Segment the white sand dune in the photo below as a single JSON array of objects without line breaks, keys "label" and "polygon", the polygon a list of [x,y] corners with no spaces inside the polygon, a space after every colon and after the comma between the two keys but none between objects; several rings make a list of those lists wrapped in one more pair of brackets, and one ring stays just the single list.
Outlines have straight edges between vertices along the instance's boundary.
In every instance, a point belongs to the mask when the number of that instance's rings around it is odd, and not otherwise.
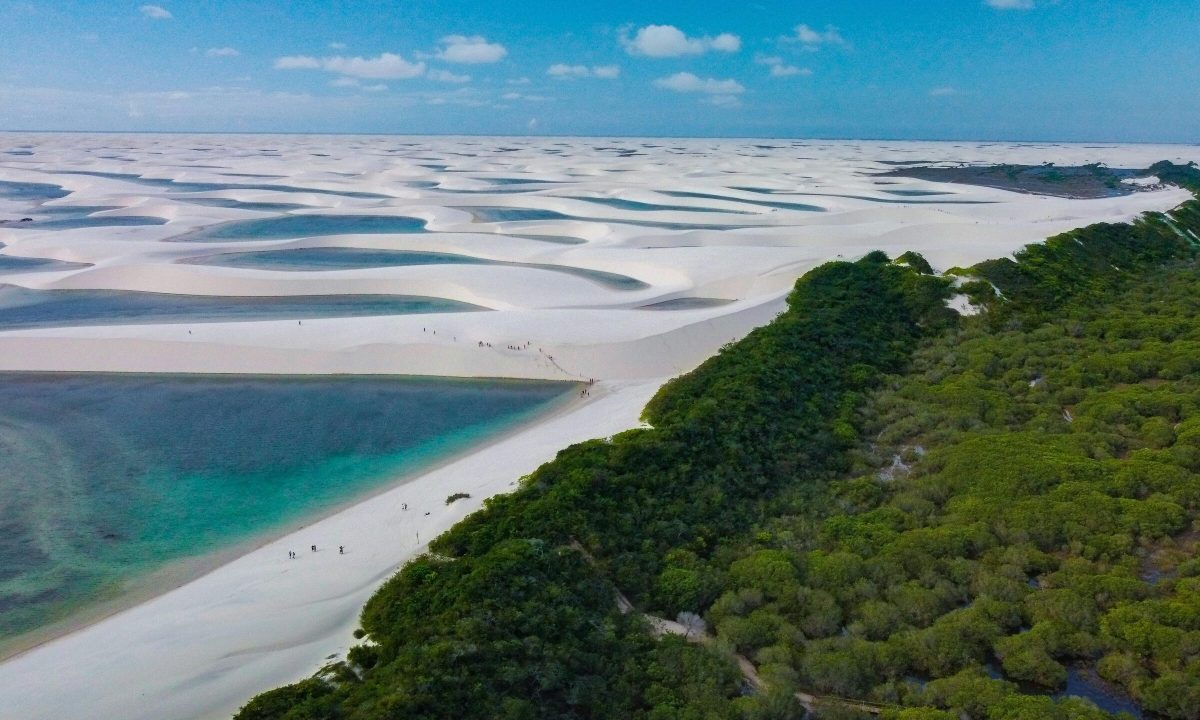
[{"label": "white sand dune", "polygon": [[[0,160],[0,181],[53,183],[72,191],[45,208],[108,207],[100,215],[157,216],[167,224],[49,230],[0,225],[0,254],[88,263],[84,268],[0,274],[0,283],[38,290],[104,290],[227,296],[392,294],[441,298],[479,305],[486,311],[324,319],[153,323],[30,328],[0,332],[0,370],[313,374],[354,373],[601,380],[589,399],[575,401],[518,432],[247,554],[160,596],[0,664],[0,715],[24,718],[224,718],[257,691],[303,677],[348,648],[359,608],[375,587],[426,541],[568,444],[635,426],[642,406],[665,379],[688,369],[778,313],[795,278],[824,261],[856,258],[872,250],[922,252],[939,270],[1004,255],[1061,231],[1098,221],[1120,221],[1181,203],[1189,195],[1175,188],[1091,201],[1040,197],[991,189],[873,176],[899,160],[1077,164],[1100,161],[1123,168],[1199,158],[1195,146],[933,143],[252,136],[6,135],[0,143],[32,145],[33,155]],[[278,216],[277,212],[200,204],[196,199],[304,205],[290,214],[407,216],[424,219],[430,232],[220,240],[201,237],[213,225]],[[195,264],[212,254],[317,247],[456,253],[507,264],[427,265],[302,272]],[[557,267],[625,275],[644,284],[628,288],[553,269]],[[729,303],[677,310],[647,310],[642,307],[679,298],[723,299]],[[14,200],[0,200],[0,220],[44,213]],[[572,218],[491,216],[477,208],[556,212]],[[131,174],[177,182],[174,186],[74,172]],[[312,544],[348,547],[348,555],[303,551]],[[821,211],[771,207],[765,203],[807,203]],[[445,507],[443,498],[459,490],[473,498]],[[597,199],[687,208],[655,210]],[[908,197],[895,191],[946,193]]]}]

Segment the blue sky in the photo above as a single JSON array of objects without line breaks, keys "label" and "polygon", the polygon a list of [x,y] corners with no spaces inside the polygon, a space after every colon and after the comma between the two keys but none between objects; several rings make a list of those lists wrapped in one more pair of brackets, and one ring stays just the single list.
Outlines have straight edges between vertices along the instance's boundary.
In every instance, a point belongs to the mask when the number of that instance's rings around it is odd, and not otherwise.
[{"label": "blue sky", "polygon": [[292,1],[156,0],[152,3],[88,0],[0,1],[0,129],[226,131],[1091,140],[1200,142],[1200,3],[1196,0],[816,0],[724,2],[529,0]]}]

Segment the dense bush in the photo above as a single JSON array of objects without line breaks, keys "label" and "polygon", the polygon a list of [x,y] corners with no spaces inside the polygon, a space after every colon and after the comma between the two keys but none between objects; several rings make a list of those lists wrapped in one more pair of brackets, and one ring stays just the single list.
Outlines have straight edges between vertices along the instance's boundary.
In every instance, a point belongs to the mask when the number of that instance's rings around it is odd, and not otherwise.
[{"label": "dense bush", "polygon": [[[913,253],[893,263],[881,254],[820,267],[799,280],[784,315],[663,388],[644,412],[651,427],[572,447],[431,544],[431,554],[409,564],[372,598],[361,617],[366,640],[341,664],[310,680],[259,696],[242,710],[241,720],[276,718],[791,718],[802,714],[791,691],[874,700],[895,720],[1062,718],[1080,720],[1108,717],[1084,700],[1048,696],[1079,664],[1122,686],[1146,709],[1177,720],[1200,719],[1200,563],[1195,558],[1200,485],[1200,274],[1193,263],[1200,213],[1195,203],[1130,225],[1096,225],[966,271],[986,313],[961,320],[944,308],[950,289]],[[642,609],[673,618],[680,611],[703,613],[718,640],[707,647],[654,638],[638,614],[621,615],[613,601],[618,587]],[[730,652],[743,653],[771,688],[748,696]],[[822,705],[820,717],[854,716],[858,711],[836,701]],[[1162,165],[1160,174],[1195,182],[1196,169]]]}]

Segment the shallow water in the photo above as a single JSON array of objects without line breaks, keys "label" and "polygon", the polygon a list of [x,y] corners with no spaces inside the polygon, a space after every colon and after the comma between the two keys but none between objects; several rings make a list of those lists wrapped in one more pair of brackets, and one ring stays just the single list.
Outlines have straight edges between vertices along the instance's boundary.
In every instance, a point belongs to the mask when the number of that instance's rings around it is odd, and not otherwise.
[{"label": "shallow water", "polygon": [[953,193],[938,191],[916,190],[905,190],[884,190],[883,192],[894,195],[901,196],[919,197],[932,196],[939,196],[952,195]]},{"label": "shallow water", "polygon": [[41,201],[61,198],[66,196],[70,193],[59,185],[9,181],[0,181],[0,198],[8,200],[25,201]]},{"label": "shallow water", "polygon": [[84,263],[71,263],[45,258],[23,257],[0,254],[0,273],[34,272],[39,271],[62,270],[87,267]]},{"label": "shallow water", "polygon": [[[1050,692],[1040,686],[1027,683],[1017,683],[1023,692],[1046,695],[1058,700],[1070,696],[1087,699],[1102,710],[1111,713],[1125,712],[1140,720],[1145,716],[1134,700],[1121,688],[1107,682],[1098,676],[1093,670],[1078,666],[1067,666],[1067,682],[1064,688],[1056,692]],[[989,677],[999,680],[1008,680],[995,662],[988,662],[983,667]]]},{"label": "shallow water", "polygon": [[129,216],[114,215],[90,216],[86,215],[58,217],[51,219],[20,223],[8,223],[0,227],[24,230],[62,230],[107,227],[140,226],[152,226],[166,224],[167,220],[161,217],[128,215]]},{"label": "shallow water", "polygon": [[[648,203],[616,198],[604,198],[580,197],[575,199],[618,209],[634,211],[675,211],[738,214],[744,215],[752,213],[746,211],[732,210],[694,206],[672,205]],[[681,196],[675,193],[668,193],[677,196]]]},{"label": "shallow water", "polygon": [[481,310],[480,307],[447,299],[412,296],[368,295],[247,296],[243,297],[187,295],[111,290],[34,290],[13,286],[0,286],[0,330],[72,326],[111,325],[177,322],[186,323],[377,316]]},{"label": "shallow water", "polygon": [[[774,195],[806,195],[812,197],[821,197],[851,199],[886,204],[918,205],[923,204],[947,204],[964,205],[995,204],[991,201],[981,200],[942,200],[912,201],[900,198],[883,198],[860,195],[825,193],[810,193],[799,190],[787,190],[739,186],[732,189],[761,194]],[[885,191],[884,192],[895,195],[902,195],[927,194],[920,191]]]},{"label": "shallow water", "polygon": [[695,297],[680,297],[641,306],[637,308],[642,310],[665,311],[711,308],[722,306],[734,302],[733,300],[721,298]]},{"label": "shallow water", "polygon": [[87,176],[117,180],[147,187],[163,189],[169,192],[184,193],[211,192],[227,190],[253,190],[315,193],[362,199],[391,199],[392,196],[377,193],[323,189],[274,184],[221,183],[178,181],[167,178],[148,178],[133,174],[92,171],[64,170],[60,174]]},{"label": "shallow water", "polygon": [[407,234],[427,232],[425,220],[404,216],[350,215],[293,215],[227,223],[176,238],[189,241],[258,240],[288,239],[345,234]]},{"label": "shallow water", "polygon": [[279,213],[305,209],[311,206],[294,203],[260,202],[246,202],[223,198],[190,198],[180,198],[188,203],[211,207],[215,207],[264,212],[272,212]]},{"label": "shallow water", "polygon": [[189,263],[219,266],[287,271],[302,271],[341,270],[423,265],[468,264],[496,264],[489,260],[460,254],[337,247],[321,247],[217,254],[193,259]]},{"label": "shallow water", "polygon": [[575,220],[579,219],[556,211],[528,208],[494,207],[475,206],[473,207],[460,207],[456,209],[471,213],[477,221],[482,222],[537,221],[562,220]]},{"label": "shallow water", "polygon": [[1093,671],[1077,667],[1069,667],[1067,685],[1063,691],[1054,695],[1055,699],[1070,696],[1082,697],[1091,701],[1100,709],[1110,713],[1126,712],[1139,720],[1144,717],[1140,708],[1122,689],[1106,682]]},{"label": "shallow water", "polygon": [[676,230],[719,229],[735,229],[756,226],[670,222],[627,219],[601,219],[568,215],[555,211],[527,208],[474,206],[455,208],[471,213],[477,222],[542,221],[569,220],[577,221],[622,224]]},{"label": "shallow water", "polygon": [[530,178],[514,177],[483,177],[478,179],[497,185],[513,185],[536,184],[542,185],[549,184],[561,184],[562,181],[557,181],[528,177]]},{"label": "shallow water", "polygon": [[178,560],[207,554],[298,523],[389,483],[391,479],[459,451],[540,412],[566,391],[562,383],[464,381],[400,378],[257,378],[253,377],[23,374],[0,373],[0,640],[63,617],[87,603],[119,595],[122,582]]},{"label": "shallow water", "polygon": [[485,265],[505,267],[521,267],[575,275],[621,290],[645,289],[649,285],[628,276],[583,268],[548,264],[508,262],[452,253],[334,247],[289,249],[239,253],[224,253],[197,258],[187,261],[193,264],[285,271],[325,271],[425,265]]},{"label": "shallow water", "polygon": [[702,199],[712,199],[749,204],[758,206],[807,212],[825,212],[825,208],[810,204],[778,201],[750,200],[713,194],[685,191],[659,191],[663,194],[674,197],[682,197]]}]

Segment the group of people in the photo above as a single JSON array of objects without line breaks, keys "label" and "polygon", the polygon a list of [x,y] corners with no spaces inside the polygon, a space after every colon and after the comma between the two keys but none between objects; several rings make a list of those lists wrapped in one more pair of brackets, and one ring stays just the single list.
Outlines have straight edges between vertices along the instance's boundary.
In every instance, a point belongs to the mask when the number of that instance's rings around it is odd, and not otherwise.
[{"label": "group of people", "polygon": [[[288,553],[288,559],[297,559],[297,553],[293,551],[289,550]],[[345,555],[345,549],[343,545],[338,545],[339,554]],[[318,551],[317,545],[314,544],[310,546],[310,551],[314,553]]]},{"label": "group of people", "polygon": [[[294,560],[298,557],[296,552],[289,550],[288,553],[288,558]],[[338,545],[338,551],[340,555],[345,555],[345,549],[344,545]],[[310,545],[310,551],[314,553],[318,552],[318,548],[316,544]],[[408,507],[407,503],[402,503],[402,510],[407,511]],[[431,514],[427,512],[426,515]]]}]

